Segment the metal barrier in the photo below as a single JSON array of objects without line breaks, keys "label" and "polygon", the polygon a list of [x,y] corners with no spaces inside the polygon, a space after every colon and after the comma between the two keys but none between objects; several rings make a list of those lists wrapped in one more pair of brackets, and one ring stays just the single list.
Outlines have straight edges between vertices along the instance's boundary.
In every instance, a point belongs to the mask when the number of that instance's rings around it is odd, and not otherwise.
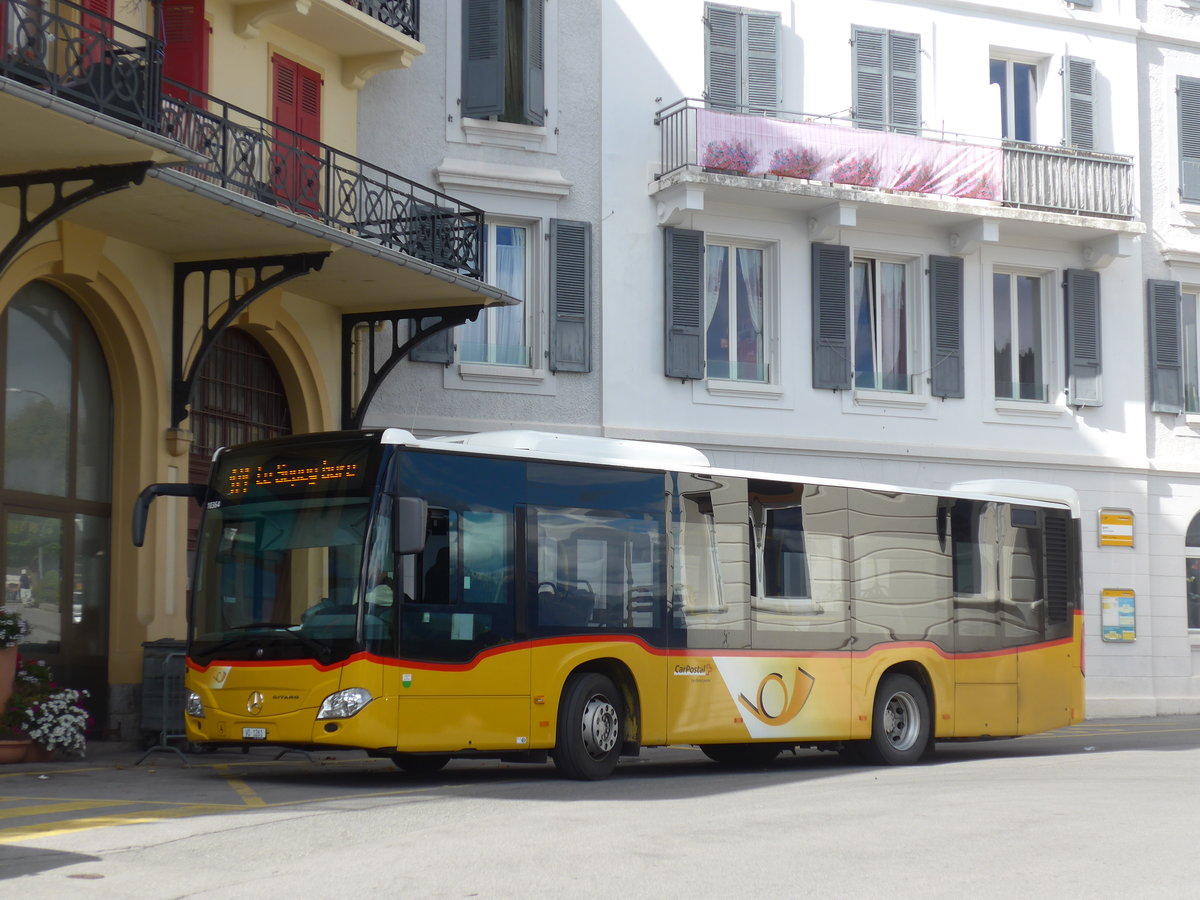
[{"label": "metal barrier", "polygon": [[[147,653],[143,665],[142,726],[144,732],[156,735],[155,743],[147,749],[134,765],[139,765],[152,754],[158,752],[174,752],[187,764],[187,758],[182,749],[171,744],[172,740],[186,740],[186,728],[184,714],[185,693],[184,686],[185,661],[186,653],[182,650],[169,652],[160,657]],[[144,649],[161,649],[162,641],[143,644]]]}]

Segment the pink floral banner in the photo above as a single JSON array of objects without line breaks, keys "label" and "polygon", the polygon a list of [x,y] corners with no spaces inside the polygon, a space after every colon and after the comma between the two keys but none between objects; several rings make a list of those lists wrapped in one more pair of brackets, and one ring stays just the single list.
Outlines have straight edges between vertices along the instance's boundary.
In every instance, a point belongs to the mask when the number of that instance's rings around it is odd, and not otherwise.
[{"label": "pink floral banner", "polygon": [[1003,195],[1003,160],[1002,149],[828,124],[790,122],[764,117],[738,115],[697,109],[698,163],[707,168],[747,175],[771,174],[824,182],[999,201]]}]

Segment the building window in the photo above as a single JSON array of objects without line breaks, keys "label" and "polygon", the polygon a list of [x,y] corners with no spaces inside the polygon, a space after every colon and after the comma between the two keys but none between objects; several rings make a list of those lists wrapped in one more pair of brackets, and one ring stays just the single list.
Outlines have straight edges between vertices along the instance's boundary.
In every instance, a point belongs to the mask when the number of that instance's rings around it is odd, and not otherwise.
[{"label": "building window", "polygon": [[1002,399],[1047,401],[1045,340],[1046,330],[1046,314],[1042,277],[1026,274],[995,272],[993,276],[993,314],[995,398]]},{"label": "building window", "polygon": [[1180,192],[1182,200],[1195,202],[1200,201],[1200,78],[1179,77],[1177,88],[1179,129],[1180,177]]},{"label": "building window", "polygon": [[1184,400],[1184,411],[1188,413],[1200,413],[1200,333],[1197,326],[1200,301],[1200,291],[1194,288],[1188,288],[1182,294],[1182,349]]},{"label": "building window", "polygon": [[705,96],[711,108],[731,111],[748,110],[772,115],[779,107],[780,89],[779,36],[780,14],[708,4],[705,10],[706,42],[705,47],[706,83]]},{"label": "building window", "polygon": [[999,86],[1000,94],[1001,134],[1004,139],[1029,142],[1034,140],[1034,114],[1037,92],[1037,65],[1018,62],[1012,60],[992,58],[990,62],[990,83]]},{"label": "building window", "polygon": [[856,259],[853,264],[852,309],[854,384],[856,388],[907,392],[911,390],[909,365],[910,323],[907,263],[872,259]]},{"label": "building window", "polygon": [[485,227],[484,257],[485,281],[523,302],[516,306],[494,307],[483,310],[475,321],[459,327],[457,337],[459,361],[526,367],[531,365],[530,328],[527,320],[530,304],[525,302],[530,296],[530,228],[523,225],[489,222]]},{"label": "building window", "polygon": [[853,116],[858,127],[880,130],[884,129],[913,134],[918,133],[921,125],[920,84],[920,35],[853,25],[852,36]]},{"label": "building window", "polygon": [[1190,521],[1186,536],[1186,557],[1185,562],[1187,619],[1188,629],[1200,629],[1200,513]]},{"label": "building window", "polygon": [[82,311],[65,292],[47,282],[33,281],[18,290],[0,314],[0,564],[6,575],[5,603],[19,607],[32,628],[20,651],[28,659],[46,659],[65,685],[92,691],[89,709],[100,723],[107,720],[110,530],[114,426],[114,405],[108,366],[97,334]]},{"label": "building window", "polygon": [[490,119],[516,124],[543,126],[545,119],[544,0],[463,0],[463,19],[462,115],[474,118]]},{"label": "building window", "polygon": [[759,248],[710,243],[706,246],[705,261],[706,372],[709,378],[763,382],[768,379],[764,340],[764,251]]}]

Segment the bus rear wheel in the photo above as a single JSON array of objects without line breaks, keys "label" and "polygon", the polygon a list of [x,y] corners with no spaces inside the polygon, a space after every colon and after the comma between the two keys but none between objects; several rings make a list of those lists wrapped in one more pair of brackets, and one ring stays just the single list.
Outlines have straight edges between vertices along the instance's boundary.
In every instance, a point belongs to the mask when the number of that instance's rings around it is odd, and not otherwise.
[{"label": "bus rear wheel", "polygon": [[896,673],[886,676],[882,679],[876,693],[873,709],[871,738],[859,746],[866,761],[876,764],[903,765],[916,763],[924,754],[929,744],[932,724],[929,701],[924,690],[916,680],[907,675]]},{"label": "bus rear wheel", "polygon": [[406,772],[413,774],[431,774],[439,771],[447,765],[450,759],[449,755],[435,754],[419,754],[397,753],[390,757],[395,766]]},{"label": "bus rear wheel", "polygon": [[609,678],[596,672],[583,672],[575,675],[567,682],[559,709],[556,743],[553,753],[555,765],[567,777],[582,780],[598,780],[608,777],[616,767],[622,746],[624,715],[624,699]]},{"label": "bus rear wheel", "polygon": [[748,743],[746,744],[722,744],[700,745],[700,750],[711,760],[723,766],[734,768],[756,768],[768,765],[779,755],[783,748],[781,745],[768,743]]}]

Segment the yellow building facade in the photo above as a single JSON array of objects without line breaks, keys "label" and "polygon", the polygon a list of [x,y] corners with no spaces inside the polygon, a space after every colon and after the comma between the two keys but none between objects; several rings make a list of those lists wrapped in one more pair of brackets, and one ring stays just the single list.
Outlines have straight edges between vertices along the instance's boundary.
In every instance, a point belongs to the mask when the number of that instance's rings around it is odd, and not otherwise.
[{"label": "yellow building facade", "polygon": [[290,431],[298,433],[354,426],[374,386],[419,339],[511,299],[480,281],[482,211],[355,156],[358,91],[373,74],[427,63],[419,35],[419,0],[324,0],[240,3],[227,0],[168,0],[113,4],[111,0],[0,0],[0,422],[0,563],[6,574],[5,606],[21,609],[33,628],[23,653],[50,661],[64,684],[90,689],[100,736],[135,737],[145,642],[185,636],[190,512],[182,500],[155,503],[145,546],[136,550],[129,539],[134,499],[146,484],[195,479],[215,445]]}]

